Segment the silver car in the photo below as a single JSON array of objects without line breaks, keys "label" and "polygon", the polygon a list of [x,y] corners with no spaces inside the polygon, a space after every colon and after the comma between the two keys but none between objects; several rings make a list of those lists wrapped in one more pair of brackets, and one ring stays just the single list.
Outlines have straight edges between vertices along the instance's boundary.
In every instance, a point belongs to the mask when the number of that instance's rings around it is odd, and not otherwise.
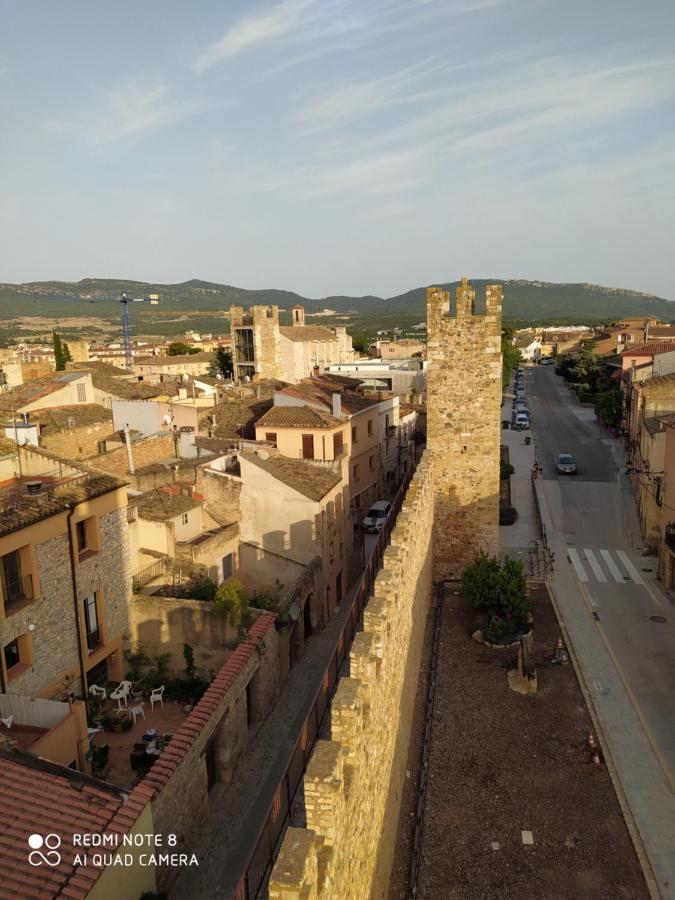
[{"label": "silver car", "polygon": [[558,455],[556,466],[558,473],[563,474],[577,474],[577,466],[574,457],[570,454],[563,453]]}]

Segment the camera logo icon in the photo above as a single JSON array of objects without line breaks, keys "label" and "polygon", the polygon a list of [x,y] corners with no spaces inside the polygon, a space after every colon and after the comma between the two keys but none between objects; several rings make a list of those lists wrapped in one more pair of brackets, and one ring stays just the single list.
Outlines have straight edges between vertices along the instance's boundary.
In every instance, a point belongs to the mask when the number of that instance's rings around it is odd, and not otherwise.
[{"label": "camera logo icon", "polygon": [[46,865],[51,867],[55,867],[59,865],[61,861],[61,854],[57,851],[61,844],[61,837],[53,832],[45,836],[35,833],[29,836],[28,841],[28,845],[31,851],[28,855],[28,860],[31,866],[37,866]]}]

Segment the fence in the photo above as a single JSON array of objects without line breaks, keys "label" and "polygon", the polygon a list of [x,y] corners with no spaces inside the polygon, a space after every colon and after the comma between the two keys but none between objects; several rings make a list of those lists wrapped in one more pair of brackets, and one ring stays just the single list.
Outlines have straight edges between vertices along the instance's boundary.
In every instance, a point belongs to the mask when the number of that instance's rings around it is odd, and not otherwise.
[{"label": "fence", "polygon": [[361,614],[369,596],[382,561],[382,557],[413,473],[412,469],[407,475],[392,503],[392,511],[379,535],[364,571],[353,599],[349,615],[341,631],[332,657],[325,671],[310,711],[304,723],[285,773],[280,782],[268,813],[248,862],[240,878],[234,900],[254,900],[264,885],[273,865],[290,813],[295,795],[300,785],[313,747],[318,737],[339,678],[339,674],[349,651]]},{"label": "fence", "polygon": [[132,576],[132,591],[137,592],[147,585],[153,580],[162,576],[167,572],[167,560],[163,558],[148,565],[141,569]]}]

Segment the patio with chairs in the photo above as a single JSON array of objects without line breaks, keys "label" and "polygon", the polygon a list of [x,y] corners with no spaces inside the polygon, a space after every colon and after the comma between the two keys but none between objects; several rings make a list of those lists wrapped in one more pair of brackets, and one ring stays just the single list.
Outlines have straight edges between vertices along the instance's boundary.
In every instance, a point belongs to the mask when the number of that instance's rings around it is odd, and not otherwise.
[{"label": "patio with chairs", "polygon": [[88,691],[100,704],[100,714],[106,727],[90,728],[90,747],[95,767],[103,752],[96,748],[108,746],[107,763],[94,773],[121,788],[131,788],[147,773],[186,718],[185,704],[164,699],[164,685],[147,694],[135,691],[130,681],[124,681],[109,690],[93,684]]}]

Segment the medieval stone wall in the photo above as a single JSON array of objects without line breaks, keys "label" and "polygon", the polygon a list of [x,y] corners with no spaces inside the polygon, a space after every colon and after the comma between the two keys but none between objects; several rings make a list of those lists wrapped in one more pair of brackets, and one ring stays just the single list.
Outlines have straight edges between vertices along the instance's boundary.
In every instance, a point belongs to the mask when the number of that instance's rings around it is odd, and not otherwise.
[{"label": "medieval stone wall", "polygon": [[330,740],[318,740],[303,779],[307,828],[289,827],[271,877],[269,895],[272,900],[292,898],[362,898],[385,897],[392,863],[426,620],[432,596],[432,545],[434,498],[430,460],[423,458],[407,492],[369,602],[363,614],[363,631],[356,634],[350,651],[349,676],[341,678],[330,709]]},{"label": "medieval stone wall", "polygon": [[450,294],[438,288],[428,288],[427,295],[428,360],[427,389],[427,446],[431,461],[436,499],[435,544],[435,575],[436,579],[457,578],[480,548],[493,555],[498,555],[500,409],[502,396],[501,325],[502,290],[500,285],[487,286],[485,314],[475,313],[475,292],[464,279],[457,291],[455,316],[450,315]]}]

